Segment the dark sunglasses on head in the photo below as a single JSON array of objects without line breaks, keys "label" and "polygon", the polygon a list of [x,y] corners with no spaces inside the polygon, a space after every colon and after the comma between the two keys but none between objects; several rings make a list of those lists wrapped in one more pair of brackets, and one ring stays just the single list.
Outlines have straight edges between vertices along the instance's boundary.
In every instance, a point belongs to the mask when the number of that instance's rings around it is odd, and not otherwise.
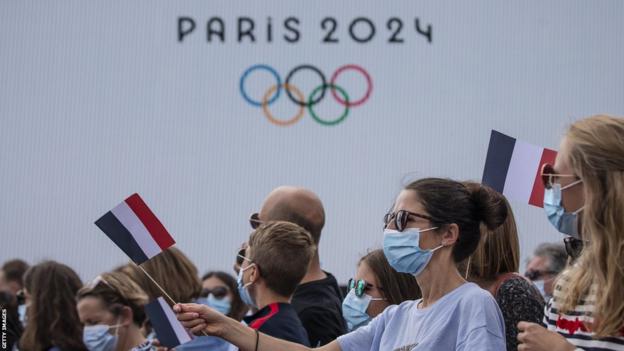
[{"label": "dark sunglasses on head", "polygon": [[203,289],[200,294],[201,297],[206,297],[210,294],[212,294],[215,298],[220,299],[226,297],[229,291],[228,287],[220,286],[213,289]]},{"label": "dark sunglasses on head", "polygon": [[416,217],[428,220],[433,221],[432,217],[425,215],[411,212],[404,210],[400,210],[396,212],[391,212],[387,213],[384,217],[384,227],[387,228],[389,224],[393,221],[397,231],[401,232],[406,229],[410,216]]},{"label": "dark sunglasses on head", "polygon": [[244,256],[246,252],[246,248],[244,247],[238,251],[236,258],[236,262],[238,266],[241,266],[244,260]]},{"label": "dark sunglasses on head", "polygon": [[254,213],[250,216],[249,221],[252,228],[253,229],[257,229],[263,222],[259,219],[259,215],[258,213]]},{"label": "dark sunglasses on head", "polygon": [[583,240],[572,237],[567,237],[563,239],[566,252],[568,256],[574,259],[576,259],[580,256],[585,245],[585,241]]},{"label": "dark sunglasses on head", "polygon": [[578,178],[577,176],[569,174],[559,174],[555,171],[553,166],[548,163],[543,163],[541,171],[541,179],[543,184],[546,189],[551,189],[557,177],[572,178]]}]

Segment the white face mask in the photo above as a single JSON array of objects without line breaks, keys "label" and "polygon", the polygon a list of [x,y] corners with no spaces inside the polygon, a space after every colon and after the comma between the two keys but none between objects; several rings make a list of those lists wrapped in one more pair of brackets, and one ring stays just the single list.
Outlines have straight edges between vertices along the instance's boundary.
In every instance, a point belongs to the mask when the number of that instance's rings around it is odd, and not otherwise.
[{"label": "white face mask", "polygon": [[[89,351],[114,351],[118,341],[118,328],[122,326],[122,324],[109,325],[103,324],[97,324],[99,325],[85,326],[83,330],[83,341]],[[115,329],[115,334],[113,335],[109,333],[110,329]]]}]

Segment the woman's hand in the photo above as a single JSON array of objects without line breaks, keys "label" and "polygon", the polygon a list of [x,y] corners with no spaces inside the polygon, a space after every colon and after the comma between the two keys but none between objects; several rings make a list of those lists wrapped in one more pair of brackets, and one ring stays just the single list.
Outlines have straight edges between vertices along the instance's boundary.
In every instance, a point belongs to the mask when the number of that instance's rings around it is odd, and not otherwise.
[{"label": "woman's hand", "polygon": [[557,333],[546,329],[538,324],[526,322],[518,322],[518,328],[519,332],[517,338],[519,342],[518,351],[571,351],[575,350],[575,346],[569,343],[564,337]]},{"label": "woman's hand", "polygon": [[205,334],[217,336],[222,336],[229,318],[222,314],[204,305],[189,303],[187,304],[176,304],[173,309],[182,325],[196,335],[205,335]]}]

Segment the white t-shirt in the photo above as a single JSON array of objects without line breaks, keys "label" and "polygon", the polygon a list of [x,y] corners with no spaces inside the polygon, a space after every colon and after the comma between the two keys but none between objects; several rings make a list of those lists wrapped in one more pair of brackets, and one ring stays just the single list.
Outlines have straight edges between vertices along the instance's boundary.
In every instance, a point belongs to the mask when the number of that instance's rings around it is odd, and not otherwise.
[{"label": "white t-shirt", "polygon": [[367,325],[338,338],[339,345],[343,351],[382,350],[386,351],[455,350],[501,351],[506,349],[504,323],[502,315],[495,300],[490,293],[471,283],[466,283],[452,291],[427,308],[417,308],[419,301],[407,301],[399,305],[390,306]]}]

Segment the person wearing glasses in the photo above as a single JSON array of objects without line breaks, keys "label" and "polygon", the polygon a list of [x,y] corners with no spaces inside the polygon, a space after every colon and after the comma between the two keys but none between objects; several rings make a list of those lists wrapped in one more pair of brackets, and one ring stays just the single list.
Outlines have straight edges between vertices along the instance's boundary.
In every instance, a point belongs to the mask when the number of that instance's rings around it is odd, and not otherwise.
[{"label": "person wearing glasses", "polygon": [[[492,295],[475,284],[467,282],[458,271],[456,264],[471,255],[479,244],[482,223],[492,230],[503,223],[508,212],[504,203],[491,198],[489,193],[481,190],[471,191],[462,183],[447,179],[425,178],[408,184],[396,198],[392,211],[385,216],[384,243],[384,253],[390,264],[396,271],[414,275],[422,292],[423,298],[388,307],[368,324],[355,330],[320,348],[325,351],[386,350],[463,350],[498,351],[505,349],[505,335],[503,318],[495,300]],[[224,338],[242,350],[258,350],[262,351],[309,350],[307,347],[275,339],[239,324],[204,306],[189,304],[179,304],[174,307],[182,324],[194,333],[204,332]]]},{"label": "person wearing glasses", "polygon": [[388,262],[381,248],[370,252],[360,259],[355,277],[350,279],[348,283],[348,293],[342,304],[343,314],[348,326],[348,330],[352,331],[367,324],[374,318],[385,310],[388,306],[401,304],[402,302],[421,298],[421,292],[413,275],[395,271]]},{"label": "person wearing glasses", "polygon": [[557,276],[563,271],[567,264],[568,256],[564,245],[557,243],[541,243],[535,250],[532,257],[527,262],[525,273],[525,277],[532,281],[539,290],[545,301],[548,302],[552,296],[554,288],[554,282]]},{"label": "person wearing glasses", "polygon": [[592,350],[624,350],[624,122],[622,118],[599,115],[579,120],[571,125],[562,140],[554,166],[545,164],[542,172],[545,188],[544,209],[550,222],[561,232],[584,240],[584,247],[575,263],[565,270],[556,281],[553,297],[547,306],[544,321],[547,329],[537,324],[521,322],[518,327],[522,332],[517,336],[520,343],[519,350],[541,351]]},{"label": "person wearing glasses", "polygon": [[198,300],[210,307],[236,320],[241,320],[247,312],[247,308],[241,299],[237,289],[237,282],[235,278],[225,272],[219,271],[212,271],[205,274],[202,278],[202,291]]},{"label": "person wearing glasses", "polygon": [[76,297],[78,314],[84,326],[84,343],[90,351],[115,351],[130,350],[135,351],[156,350],[151,341],[141,333],[141,328],[146,319],[144,308],[148,301],[148,296],[139,286],[126,275],[120,272],[103,273],[79,290]]},{"label": "person wearing glasses", "polygon": [[342,293],[334,276],[330,273],[321,269],[318,247],[325,221],[325,213],[322,202],[317,195],[307,189],[289,186],[282,186],[273,190],[264,201],[259,213],[254,213],[249,220],[253,229],[265,221],[285,221],[297,224],[305,229],[311,234],[316,250],[306,273],[296,290],[291,302],[306,330],[309,337],[310,345],[319,346],[327,344],[346,332],[346,328],[341,309],[343,297]]}]

